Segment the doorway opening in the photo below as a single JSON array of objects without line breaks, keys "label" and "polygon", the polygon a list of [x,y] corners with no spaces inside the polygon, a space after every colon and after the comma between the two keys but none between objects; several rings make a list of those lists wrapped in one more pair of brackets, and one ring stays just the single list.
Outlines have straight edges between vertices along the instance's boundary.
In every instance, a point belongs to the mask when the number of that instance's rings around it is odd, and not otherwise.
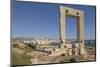
[{"label": "doorway opening", "polygon": [[77,18],[75,17],[70,16],[66,16],[66,32],[65,30],[66,34],[66,41],[67,43],[71,41],[71,42],[75,42],[77,39]]}]

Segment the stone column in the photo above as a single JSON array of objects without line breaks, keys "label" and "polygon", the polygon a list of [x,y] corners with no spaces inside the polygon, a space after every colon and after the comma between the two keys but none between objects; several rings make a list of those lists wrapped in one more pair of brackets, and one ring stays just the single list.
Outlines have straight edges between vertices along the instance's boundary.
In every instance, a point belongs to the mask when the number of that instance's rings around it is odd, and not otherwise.
[{"label": "stone column", "polygon": [[65,17],[66,19],[65,10],[61,5],[60,7],[60,38],[61,44],[61,48],[64,48],[65,40],[65,19],[66,21]]},{"label": "stone column", "polygon": [[79,51],[80,55],[85,55],[86,54],[84,42],[84,13],[82,11],[79,17],[77,17],[77,38],[79,45],[80,43]]},{"label": "stone column", "polygon": [[75,54],[73,54],[77,56],[78,54],[79,56],[78,52],[78,48],[75,48]]},{"label": "stone column", "polygon": [[74,50],[75,48],[74,53],[75,51],[74,55],[77,55],[75,56],[79,55],[79,43],[75,43],[75,47]]},{"label": "stone column", "polygon": [[79,52],[80,50],[79,54],[80,52],[80,55],[86,56],[87,55],[85,49],[84,45],[82,44],[84,43],[80,43]]},{"label": "stone column", "polygon": [[69,48],[69,56],[72,55],[72,48]]},{"label": "stone column", "polygon": [[84,13],[82,12],[80,16],[77,17],[77,40],[80,44],[80,42],[84,44]]}]

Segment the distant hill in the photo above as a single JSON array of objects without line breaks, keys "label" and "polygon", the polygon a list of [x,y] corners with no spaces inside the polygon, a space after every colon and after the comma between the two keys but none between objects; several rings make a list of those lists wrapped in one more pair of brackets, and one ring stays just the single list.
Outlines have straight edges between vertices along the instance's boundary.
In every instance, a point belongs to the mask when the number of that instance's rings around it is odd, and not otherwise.
[{"label": "distant hill", "polygon": [[32,40],[36,38],[23,37],[15,37],[11,39],[14,40],[22,40],[20,41],[27,40]]}]

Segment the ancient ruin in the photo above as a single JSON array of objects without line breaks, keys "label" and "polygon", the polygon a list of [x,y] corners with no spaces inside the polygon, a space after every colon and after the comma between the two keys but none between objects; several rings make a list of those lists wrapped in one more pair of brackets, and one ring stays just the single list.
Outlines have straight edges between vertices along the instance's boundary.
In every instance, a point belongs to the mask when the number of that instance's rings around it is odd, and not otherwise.
[{"label": "ancient ruin", "polygon": [[[68,55],[85,55],[86,54],[85,50],[84,39],[84,12],[83,11],[71,8],[62,6],[60,6],[60,36],[61,44],[60,48],[65,49],[66,49],[66,50],[68,53]],[[71,16],[76,18],[77,20],[77,24],[76,22],[77,26],[77,38],[76,42],[72,44],[73,43],[70,44],[66,43],[65,34],[65,28],[66,22],[65,24],[66,20],[66,18],[65,20],[66,16]]]}]

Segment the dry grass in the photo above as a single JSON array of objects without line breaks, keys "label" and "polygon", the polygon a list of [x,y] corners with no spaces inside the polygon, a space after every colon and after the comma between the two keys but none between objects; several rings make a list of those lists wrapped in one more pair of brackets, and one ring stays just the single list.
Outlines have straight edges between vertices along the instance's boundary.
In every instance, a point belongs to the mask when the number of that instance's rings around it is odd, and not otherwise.
[{"label": "dry grass", "polygon": [[30,60],[32,57],[27,55],[23,53],[19,54],[18,52],[12,51],[12,64],[15,65],[27,65],[31,64]]}]

